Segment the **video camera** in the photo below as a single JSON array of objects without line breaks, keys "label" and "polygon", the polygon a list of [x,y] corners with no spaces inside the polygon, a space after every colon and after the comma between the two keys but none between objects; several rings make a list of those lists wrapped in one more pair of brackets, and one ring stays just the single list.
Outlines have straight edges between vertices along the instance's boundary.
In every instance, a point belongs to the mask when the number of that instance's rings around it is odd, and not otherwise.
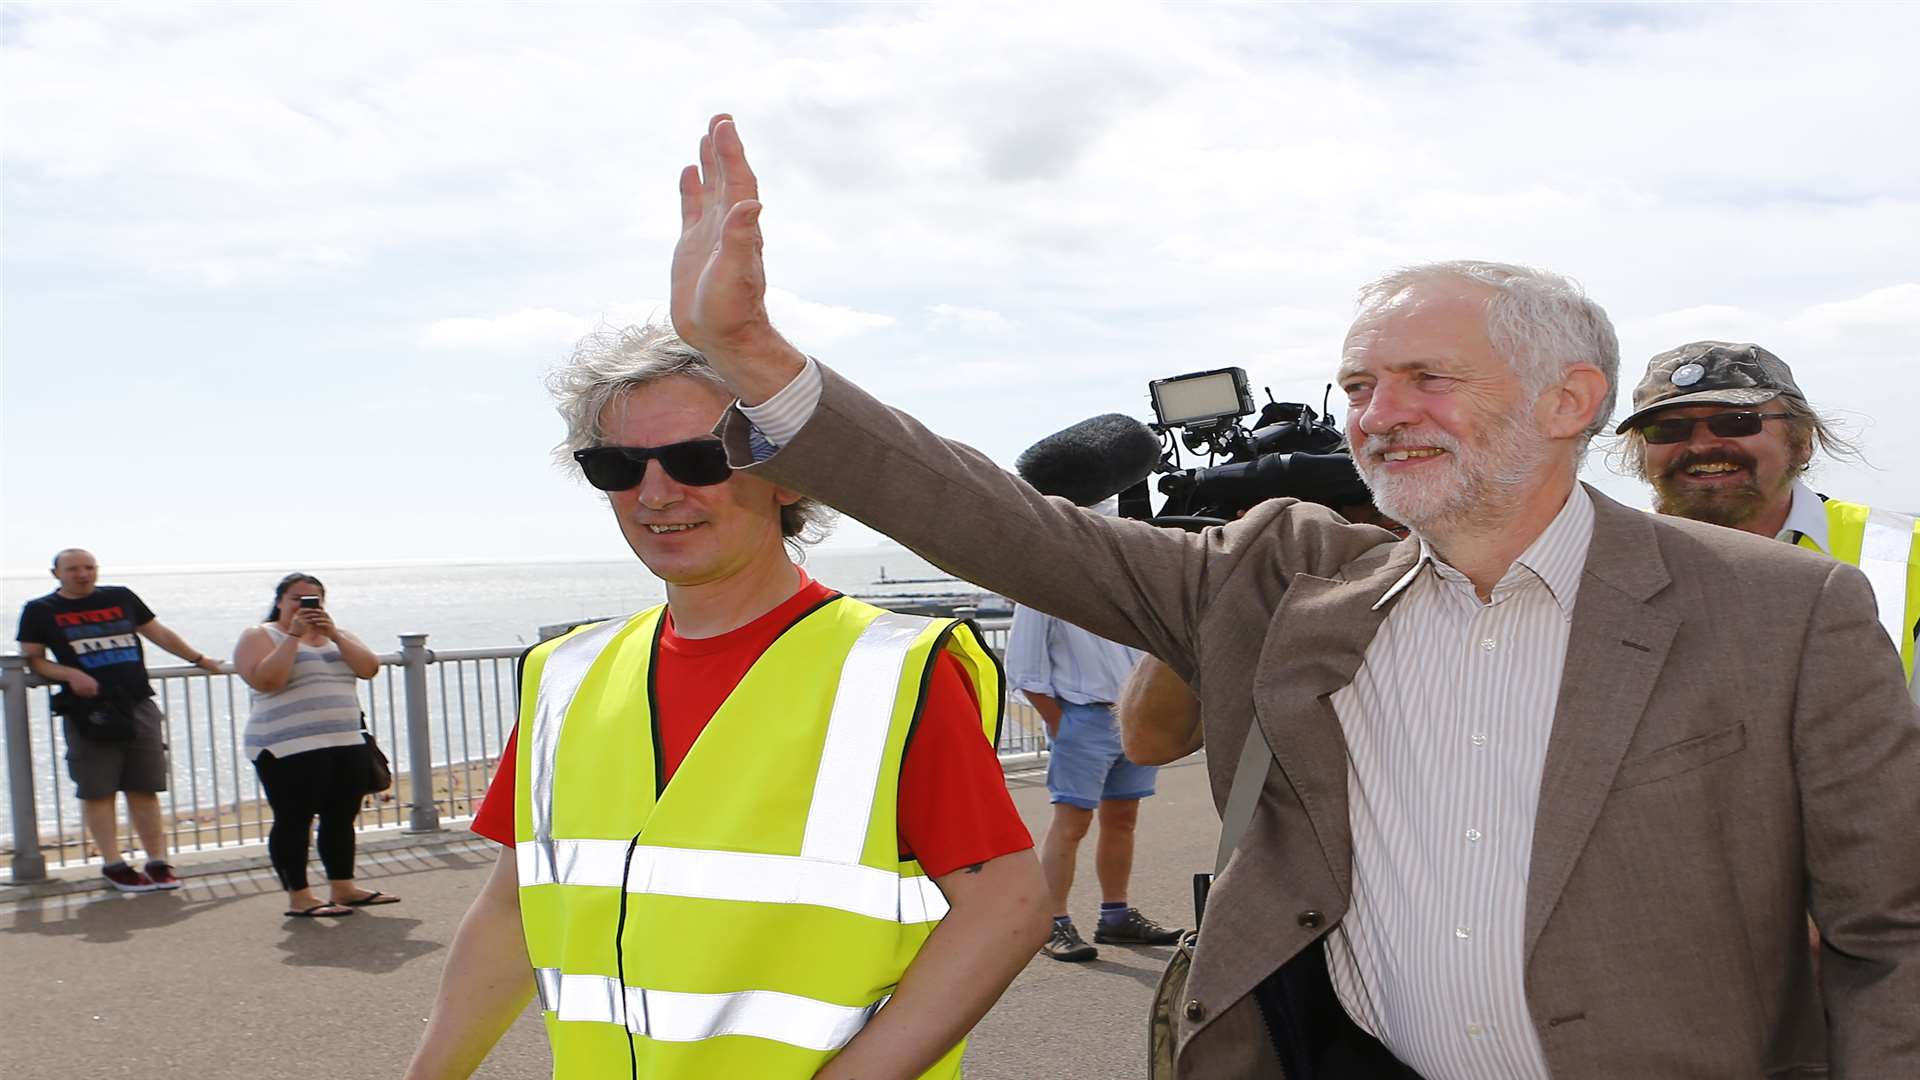
[{"label": "video camera", "polygon": [[[1152,471],[1162,474],[1157,486],[1166,499],[1157,514],[1150,511],[1145,480],[1120,494],[1120,514],[1170,526],[1197,528],[1229,521],[1264,500],[1287,496],[1341,510],[1369,504],[1372,499],[1346,450],[1345,438],[1331,420],[1304,404],[1267,401],[1250,427],[1241,420],[1256,413],[1245,370],[1230,367],[1154,380],[1148,384],[1157,422],[1146,426],[1161,440],[1162,454]],[[1207,453],[1208,466],[1183,469],[1178,448],[1183,445],[1191,453]]]},{"label": "video camera", "polygon": [[[1241,421],[1256,412],[1243,369],[1225,368],[1150,381],[1149,388],[1158,422],[1149,425],[1119,412],[1096,416],[1054,433],[1024,450],[1015,461],[1018,473],[1038,491],[1088,506],[1118,495],[1119,515],[1194,531],[1229,521],[1262,501],[1285,496],[1318,503],[1350,516],[1357,507],[1371,509],[1371,497],[1347,453],[1343,433],[1308,405],[1269,400],[1250,428]],[[1179,460],[1180,447],[1208,456],[1207,466],[1186,469]],[[1158,472],[1164,501],[1157,514],[1152,507],[1149,479]]]}]

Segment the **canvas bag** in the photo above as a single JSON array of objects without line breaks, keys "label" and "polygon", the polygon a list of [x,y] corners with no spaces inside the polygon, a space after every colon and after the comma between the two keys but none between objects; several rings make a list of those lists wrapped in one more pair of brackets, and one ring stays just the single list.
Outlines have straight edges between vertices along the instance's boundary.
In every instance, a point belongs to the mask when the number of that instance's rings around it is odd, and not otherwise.
[{"label": "canvas bag", "polygon": [[[1187,999],[1186,988],[1204,906],[1205,886],[1211,875],[1197,875],[1195,928],[1181,937],[1156,987],[1150,1008],[1147,1074],[1150,1080],[1175,1080],[1176,1035],[1178,1019]],[[1215,876],[1222,871],[1249,827],[1273,756],[1257,719],[1250,724],[1222,817],[1222,831],[1216,855]]]}]

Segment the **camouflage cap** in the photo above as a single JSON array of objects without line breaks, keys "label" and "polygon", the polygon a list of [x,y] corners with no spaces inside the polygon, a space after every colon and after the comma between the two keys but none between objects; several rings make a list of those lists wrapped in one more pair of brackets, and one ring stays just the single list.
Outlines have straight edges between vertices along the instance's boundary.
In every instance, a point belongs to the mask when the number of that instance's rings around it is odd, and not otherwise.
[{"label": "camouflage cap", "polygon": [[1633,395],[1633,413],[1618,424],[1614,434],[1623,434],[1652,413],[1666,408],[1693,405],[1751,406],[1761,404],[1782,396],[1806,404],[1788,365],[1774,354],[1755,344],[1700,340],[1654,356]]}]

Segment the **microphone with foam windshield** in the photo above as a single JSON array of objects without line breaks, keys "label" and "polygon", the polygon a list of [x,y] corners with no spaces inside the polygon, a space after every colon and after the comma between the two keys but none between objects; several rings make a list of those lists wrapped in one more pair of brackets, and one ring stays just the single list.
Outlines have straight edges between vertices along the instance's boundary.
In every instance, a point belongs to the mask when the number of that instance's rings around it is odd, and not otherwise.
[{"label": "microphone with foam windshield", "polygon": [[1079,506],[1097,504],[1141,483],[1153,472],[1161,457],[1161,441],[1144,423],[1123,414],[1111,413],[1087,419],[1039,440],[1020,454],[1015,463],[1016,472],[1040,493],[1067,498]]}]

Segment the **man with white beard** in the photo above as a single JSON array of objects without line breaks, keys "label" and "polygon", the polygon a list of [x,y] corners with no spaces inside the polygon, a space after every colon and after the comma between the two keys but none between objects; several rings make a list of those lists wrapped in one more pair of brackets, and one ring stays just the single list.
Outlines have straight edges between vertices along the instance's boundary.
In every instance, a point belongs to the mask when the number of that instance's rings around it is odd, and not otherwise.
[{"label": "man with white beard", "polygon": [[[1182,1077],[1614,1079],[1625,1076],[1920,1076],[1920,851],[1906,837],[1920,814],[1920,724],[1860,571],[1784,544],[1625,508],[1575,480],[1589,439],[1606,425],[1619,356],[1607,315],[1566,277],[1496,262],[1443,262],[1390,274],[1365,287],[1339,363],[1350,444],[1381,510],[1414,530],[1406,541],[1292,499],[1269,500],[1234,523],[1193,536],[1100,516],[1038,493],[976,451],[936,436],[790,345],[767,320],[758,187],[731,117],[718,116],[679,182],[683,233],[673,260],[671,317],[739,398],[718,426],[734,465],[836,506],[962,578],[1160,658],[1199,692],[1215,804],[1227,805],[1243,753],[1258,789],[1250,824],[1212,890],[1181,1014],[1177,1064]],[[1809,910],[1825,938],[1817,976],[1805,942]]]}]

